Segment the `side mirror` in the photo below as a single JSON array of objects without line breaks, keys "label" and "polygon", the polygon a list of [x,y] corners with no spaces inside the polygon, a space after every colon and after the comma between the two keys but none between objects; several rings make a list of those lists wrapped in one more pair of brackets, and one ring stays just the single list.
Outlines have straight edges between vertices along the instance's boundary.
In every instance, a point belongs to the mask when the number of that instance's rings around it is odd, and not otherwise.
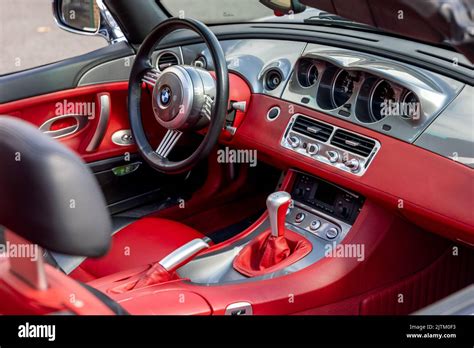
[{"label": "side mirror", "polygon": [[300,3],[299,0],[259,0],[263,5],[273,10],[275,13],[280,15],[285,14],[294,14],[303,12],[306,10],[306,6]]},{"label": "side mirror", "polygon": [[100,10],[95,0],[53,0],[53,11],[56,22],[62,29],[76,33],[91,35],[95,35],[99,33],[101,19],[100,16]]}]

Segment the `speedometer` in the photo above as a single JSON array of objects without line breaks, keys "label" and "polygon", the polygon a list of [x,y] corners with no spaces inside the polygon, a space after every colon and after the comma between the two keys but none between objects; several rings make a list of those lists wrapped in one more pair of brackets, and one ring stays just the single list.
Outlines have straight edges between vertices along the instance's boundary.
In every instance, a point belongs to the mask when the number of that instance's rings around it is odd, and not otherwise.
[{"label": "speedometer", "polygon": [[393,108],[396,101],[395,94],[394,90],[390,84],[390,83],[384,80],[379,80],[375,85],[370,96],[370,114],[372,122],[376,122],[382,119],[386,116],[390,114]]},{"label": "speedometer", "polygon": [[345,70],[340,70],[335,76],[331,91],[331,101],[334,108],[339,107],[343,105],[349,100],[353,93],[354,87],[354,81],[356,77],[347,71]]}]

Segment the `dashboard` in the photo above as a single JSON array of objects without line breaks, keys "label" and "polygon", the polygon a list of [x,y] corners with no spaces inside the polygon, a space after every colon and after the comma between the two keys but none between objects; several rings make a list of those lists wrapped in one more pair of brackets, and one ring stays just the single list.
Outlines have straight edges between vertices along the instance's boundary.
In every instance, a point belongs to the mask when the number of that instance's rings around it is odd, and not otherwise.
[{"label": "dashboard", "polygon": [[[279,167],[301,170],[361,194],[396,209],[409,220],[427,229],[469,244],[474,244],[474,222],[472,189],[474,161],[474,137],[473,133],[474,87],[457,79],[394,59],[346,48],[299,41],[253,38],[220,40],[226,57],[229,71],[243,81],[251,91],[250,103],[242,108],[244,115],[236,126],[231,118],[226,125],[234,130],[231,135],[220,142],[231,146],[257,149],[259,158]],[[152,62],[159,71],[173,64],[188,64],[212,71],[213,65],[207,47],[199,42],[165,47],[154,52]],[[80,77],[79,86],[127,80],[133,56],[118,59],[92,68]]]},{"label": "dashboard", "polygon": [[[226,56],[229,70],[241,76],[248,84],[253,94],[263,94],[312,109],[415,145],[474,168],[474,149],[472,112],[474,108],[473,87],[449,77],[394,60],[349,49],[296,41],[252,39],[220,40]],[[209,70],[214,68],[209,52],[204,44],[190,44],[157,50],[152,57],[153,64],[160,71],[173,64],[190,64]],[[126,81],[129,77],[132,56],[104,63],[87,71],[77,85],[82,86],[105,82]]]}]

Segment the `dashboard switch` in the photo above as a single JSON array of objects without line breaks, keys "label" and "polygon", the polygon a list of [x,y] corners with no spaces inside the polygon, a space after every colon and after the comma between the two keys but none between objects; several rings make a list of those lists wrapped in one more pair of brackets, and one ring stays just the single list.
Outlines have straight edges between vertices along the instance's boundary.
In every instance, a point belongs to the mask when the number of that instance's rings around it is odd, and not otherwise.
[{"label": "dashboard switch", "polygon": [[301,142],[299,138],[295,136],[291,136],[287,138],[288,142],[291,146],[291,147],[295,148],[299,147],[299,146]]},{"label": "dashboard switch", "polygon": [[330,162],[333,163],[337,162],[339,159],[339,153],[337,151],[329,150],[331,151],[327,151],[326,154]]},{"label": "dashboard switch", "polygon": [[351,171],[356,172],[360,167],[360,161],[354,158],[349,160],[344,163],[346,167],[348,167]]},{"label": "dashboard switch", "polygon": [[305,219],[306,215],[304,213],[300,212],[298,213],[297,213],[295,217],[295,221],[296,223],[300,223]]},{"label": "dashboard switch", "polygon": [[321,221],[319,220],[313,220],[310,224],[310,229],[313,231],[315,231],[320,228],[321,225]]},{"label": "dashboard switch", "polygon": [[310,155],[314,155],[318,153],[319,149],[319,145],[311,143],[308,143],[306,150],[306,152]]},{"label": "dashboard switch", "polygon": [[332,227],[331,228],[327,230],[326,235],[326,236],[328,239],[332,239],[336,238],[339,232],[336,228]]}]

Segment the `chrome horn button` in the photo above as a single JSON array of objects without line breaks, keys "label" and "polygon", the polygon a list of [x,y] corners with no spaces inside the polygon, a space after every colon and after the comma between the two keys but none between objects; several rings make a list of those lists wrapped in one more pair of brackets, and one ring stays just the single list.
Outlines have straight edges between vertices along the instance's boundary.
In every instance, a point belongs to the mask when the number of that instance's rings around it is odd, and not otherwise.
[{"label": "chrome horn button", "polygon": [[210,113],[209,98],[213,100],[215,97],[215,81],[208,71],[189,66],[181,66],[175,65],[164,70],[157,80],[153,90],[152,102],[154,115],[156,119],[163,127],[173,130],[181,130],[189,128],[201,128],[205,126],[209,123],[210,119],[208,115]]}]

